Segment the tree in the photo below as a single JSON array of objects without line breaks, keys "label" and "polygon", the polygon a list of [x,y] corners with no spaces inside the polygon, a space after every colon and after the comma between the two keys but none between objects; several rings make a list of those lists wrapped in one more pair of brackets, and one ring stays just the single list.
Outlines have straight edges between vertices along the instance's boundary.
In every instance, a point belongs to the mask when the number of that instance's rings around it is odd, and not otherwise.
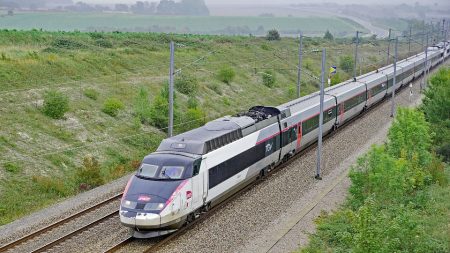
[{"label": "tree", "polygon": [[334,38],[332,34],[331,34],[329,30],[328,30],[325,32],[324,39],[332,41],[333,39],[334,41]]},{"label": "tree", "polygon": [[341,69],[342,69],[346,72],[350,74],[353,70],[354,66],[354,62],[353,58],[350,55],[340,56],[340,61],[339,65]]},{"label": "tree", "polygon": [[124,12],[128,12],[129,10],[129,9],[128,5],[124,4],[115,4],[115,11]]},{"label": "tree", "polygon": [[270,41],[280,40],[281,39],[280,36],[279,32],[275,29],[271,29],[273,30],[269,30],[267,34],[266,39]]}]

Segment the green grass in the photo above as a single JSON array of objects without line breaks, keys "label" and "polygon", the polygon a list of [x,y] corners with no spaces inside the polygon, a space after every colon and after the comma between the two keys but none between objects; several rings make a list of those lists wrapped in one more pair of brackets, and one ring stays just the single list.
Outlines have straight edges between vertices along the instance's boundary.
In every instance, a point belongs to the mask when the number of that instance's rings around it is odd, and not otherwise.
[{"label": "green grass", "polygon": [[[317,232],[310,236],[310,243],[300,252],[443,252],[449,252],[450,248],[449,228],[450,220],[450,166],[437,157],[433,145],[442,145],[442,140],[433,138],[435,133],[448,132],[450,125],[444,126],[435,121],[448,121],[450,116],[445,108],[449,100],[444,94],[450,90],[448,84],[449,70],[444,68],[433,76],[431,88],[425,92],[425,102],[421,109],[413,109],[399,108],[395,119],[389,130],[387,144],[380,146],[373,146],[369,152],[360,158],[350,173],[351,184],[346,204],[331,214],[324,213],[316,220]],[[424,115],[433,112],[436,118]]]},{"label": "green grass", "polygon": [[[281,41],[269,42],[263,38],[198,35],[173,35],[146,33],[91,33],[69,32],[13,31],[1,30],[0,35],[0,55],[5,55],[0,61],[0,201],[1,225],[81,191],[75,173],[82,163],[85,156],[92,155],[100,161],[102,178],[107,182],[133,170],[142,157],[155,150],[166,133],[155,128],[146,122],[142,125],[135,111],[137,99],[142,88],[148,91],[148,103],[153,103],[168,79],[169,51],[168,41],[176,41],[175,65],[183,74],[195,77],[197,84],[195,94],[176,93],[177,110],[182,117],[176,119],[176,133],[186,129],[183,120],[201,115],[200,111],[188,111],[188,107],[196,107],[205,112],[204,119],[209,120],[250,108],[255,105],[278,105],[294,98],[295,94],[297,55],[298,42],[294,39],[284,37]],[[343,54],[352,54],[354,48],[345,38],[331,43],[318,38],[308,39],[304,41],[305,51],[303,67],[311,75],[320,76],[320,55],[311,50],[323,47],[328,47],[327,65],[336,65]],[[51,119],[42,113],[43,96],[49,90],[57,90],[69,97],[69,111],[65,113],[62,119]],[[377,51],[386,45],[380,42],[380,47],[367,43],[361,44],[360,51],[364,57],[372,56],[372,64],[386,61]],[[109,97],[116,97],[125,106],[115,118],[102,112],[103,104]],[[302,95],[317,91],[317,82],[307,75],[302,76]],[[217,75],[224,65],[233,69],[235,76],[229,84],[223,83]],[[277,76],[274,88],[263,86],[261,73],[269,70]],[[351,77],[338,68],[342,80]],[[366,66],[361,71],[367,71],[374,68]],[[404,53],[407,46],[402,46],[399,51]],[[204,56],[203,60],[191,63]]]},{"label": "green grass", "polygon": [[[311,35],[323,35],[327,29],[333,33],[342,36],[351,35],[357,30],[366,30],[362,26],[350,20],[334,17],[220,17],[216,16],[204,17],[182,16],[152,16],[128,14],[88,13],[84,14],[80,13],[40,13],[20,12],[12,16],[3,17],[0,21],[0,28],[17,29],[42,29],[50,31],[108,31],[121,30],[143,32],[151,31],[156,32],[197,33],[195,34],[244,34],[255,33],[259,26],[263,26],[265,31],[272,29],[278,29],[283,33],[288,33],[297,34],[300,29],[306,34]],[[240,33],[238,29],[232,30],[240,26]]]}]

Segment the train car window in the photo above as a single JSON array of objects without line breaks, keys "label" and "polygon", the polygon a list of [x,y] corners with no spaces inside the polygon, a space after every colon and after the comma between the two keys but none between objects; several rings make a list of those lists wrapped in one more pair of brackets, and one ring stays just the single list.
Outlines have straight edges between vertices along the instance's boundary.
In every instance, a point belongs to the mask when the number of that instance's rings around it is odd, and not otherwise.
[{"label": "train car window", "polygon": [[302,127],[303,135],[305,135],[317,128],[318,128],[319,122],[319,115],[317,115],[303,122],[302,123]]},{"label": "train car window", "polygon": [[265,157],[266,149],[265,143],[262,143],[241,153],[225,161],[220,164],[215,166],[209,170],[209,189],[210,189],[221,183],[254,164],[261,160]]},{"label": "train car window", "polygon": [[323,112],[323,119],[324,121],[322,122],[326,123],[330,121],[335,119],[336,117],[336,107],[332,107],[332,108],[328,110]]}]

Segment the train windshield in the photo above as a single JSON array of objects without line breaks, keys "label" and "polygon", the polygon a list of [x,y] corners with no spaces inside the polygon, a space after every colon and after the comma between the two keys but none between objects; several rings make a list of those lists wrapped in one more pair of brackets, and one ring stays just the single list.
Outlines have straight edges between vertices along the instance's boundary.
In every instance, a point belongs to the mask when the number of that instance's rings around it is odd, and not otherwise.
[{"label": "train windshield", "polygon": [[144,179],[165,180],[179,180],[188,178],[192,177],[194,167],[195,159],[183,156],[170,154],[154,154],[146,157],[137,171],[136,176]]}]

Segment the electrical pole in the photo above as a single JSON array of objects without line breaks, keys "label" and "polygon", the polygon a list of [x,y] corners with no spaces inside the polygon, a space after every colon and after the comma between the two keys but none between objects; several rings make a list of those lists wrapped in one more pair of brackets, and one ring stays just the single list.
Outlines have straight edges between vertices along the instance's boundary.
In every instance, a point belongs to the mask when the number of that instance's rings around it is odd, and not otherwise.
[{"label": "electrical pole", "polygon": [[391,35],[391,30],[393,29],[389,28],[388,42],[387,57],[387,65],[391,64],[390,63],[390,51]]},{"label": "electrical pole", "polygon": [[411,50],[411,43],[412,29],[412,25],[410,25],[409,34],[408,49],[408,57],[410,56]]},{"label": "electrical pole", "polygon": [[423,78],[424,87],[422,88],[426,88],[427,84],[427,77],[428,61],[428,51],[429,35],[427,31],[426,38],[425,55],[425,64],[424,64],[425,66]]},{"label": "electrical pole", "polygon": [[322,60],[321,69],[322,67],[321,74],[320,91],[319,122],[319,131],[318,140],[317,159],[317,163],[316,174],[315,179],[320,180],[322,179],[321,174],[322,149],[323,124],[324,96],[324,86],[325,72],[326,50],[324,47],[322,50]]},{"label": "electrical pole", "polygon": [[356,40],[355,55],[353,77],[354,81],[356,81],[356,69],[358,48],[359,42],[359,31],[356,31]]},{"label": "electrical pole", "polygon": [[443,41],[445,37],[444,37],[445,23],[445,19],[443,19],[442,24],[442,33]]},{"label": "electrical pole", "polygon": [[398,42],[398,37],[396,37],[395,41],[395,45],[394,62],[394,72],[392,89],[392,93],[391,110],[391,117],[394,117],[395,113],[395,96],[396,80],[397,64],[397,60]]},{"label": "electrical pole", "polygon": [[302,52],[303,50],[302,41],[303,35],[302,37],[302,32],[300,32],[299,43],[298,67],[298,71],[297,88],[297,98],[300,98],[301,96],[300,89],[301,77],[302,59]]},{"label": "electrical pole", "polygon": [[170,138],[173,134],[173,107],[174,100],[173,96],[174,90],[174,52],[175,48],[174,43],[172,40],[170,43],[170,61],[169,80],[169,120],[168,135]]}]

